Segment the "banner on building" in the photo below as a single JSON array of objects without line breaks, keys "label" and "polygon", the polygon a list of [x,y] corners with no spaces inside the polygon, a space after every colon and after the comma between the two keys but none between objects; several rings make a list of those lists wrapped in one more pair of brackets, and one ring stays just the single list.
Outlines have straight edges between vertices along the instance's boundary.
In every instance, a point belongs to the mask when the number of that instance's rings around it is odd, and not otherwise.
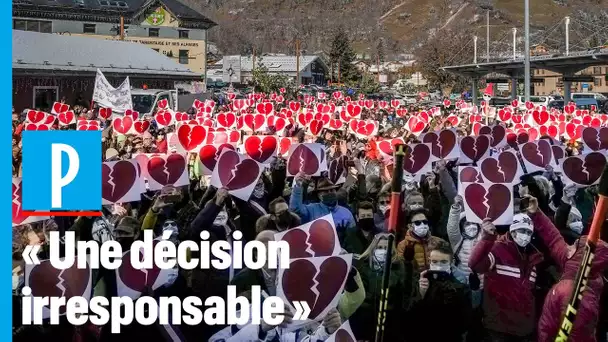
[{"label": "banner on building", "polygon": [[131,88],[129,78],[128,76],[119,87],[115,88],[110,84],[101,71],[98,68],[97,71],[93,95],[93,101],[97,103],[100,107],[109,108],[116,112],[123,113],[128,109],[132,109]]},{"label": "banner on building", "polygon": [[224,56],[223,61],[223,69],[222,78],[223,82],[228,83],[241,83],[241,55],[235,55],[233,56]]}]

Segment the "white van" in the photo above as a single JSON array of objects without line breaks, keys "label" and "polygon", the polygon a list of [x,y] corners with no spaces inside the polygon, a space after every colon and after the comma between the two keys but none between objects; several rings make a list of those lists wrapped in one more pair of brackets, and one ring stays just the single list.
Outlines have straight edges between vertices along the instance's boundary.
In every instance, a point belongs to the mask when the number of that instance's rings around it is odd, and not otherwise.
[{"label": "white van", "polygon": [[[547,107],[549,103],[550,102],[554,99],[550,96],[530,96],[530,102],[531,102],[536,106],[543,106]],[[519,110],[523,110],[522,111],[526,110],[525,101],[525,96],[518,96],[518,104]]]}]

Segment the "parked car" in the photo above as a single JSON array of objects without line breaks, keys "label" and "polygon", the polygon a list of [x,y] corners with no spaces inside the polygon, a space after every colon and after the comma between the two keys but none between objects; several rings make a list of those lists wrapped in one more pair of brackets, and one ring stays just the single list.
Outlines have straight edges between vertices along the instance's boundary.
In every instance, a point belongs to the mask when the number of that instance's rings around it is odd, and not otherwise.
[{"label": "parked car", "polygon": [[510,106],[512,101],[511,98],[499,97],[494,97],[490,99],[489,104],[490,106],[495,107],[501,108],[506,106]]},{"label": "parked car", "polygon": [[554,100],[550,102],[549,103],[547,107],[548,109],[552,109],[554,108],[560,110],[560,111],[564,109],[564,102],[563,98],[560,100]]},{"label": "parked car", "polygon": [[[549,102],[553,100],[554,99],[550,96],[531,96],[530,98],[530,102],[531,102],[536,106],[543,106],[548,107]],[[523,96],[518,96],[519,109],[523,111],[526,110],[525,101],[525,97]]]}]

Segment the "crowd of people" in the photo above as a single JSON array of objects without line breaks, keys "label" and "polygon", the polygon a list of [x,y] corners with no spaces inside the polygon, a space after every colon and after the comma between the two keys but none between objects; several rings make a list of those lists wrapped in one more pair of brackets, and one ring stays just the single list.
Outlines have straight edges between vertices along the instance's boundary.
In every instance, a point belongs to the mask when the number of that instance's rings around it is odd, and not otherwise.
[{"label": "crowd of people", "polygon": [[[244,241],[272,241],[274,235],[330,214],[333,218],[342,249],[355,255],[339,304],[321,320],[289,332],[265,323],[250,329],[207,325],[179,326],[183,339],[189,341],[324,341],[348,320],[357,341],[375,341],[385,259],[391,254],[391,269],[383,341],[553,341],[558,332],[582,256],[597,197],[596,186],[582,187],[567,183],[549,165],[544,172],[523,175],[514,189],[513,219],[511,224],[496,226],[487,220],[481,223],[467,222],[464,200],[458,190],[458,160],[438,160],[419,182],[407,177],[402,188],[398,217],[393,247],[388,245],[391,165],[378,151],[377,140],[403,137],[407,144],[416,142],[416,136],[409,133],[405,126],[407,117],[396,116],[395,110],[364,110],[363,116],[377,120],[380,128],[374,138],[362,140],[345,130],[326,130],[312,140],[327,146],[327,158],[347,157],[348,172],[345,183],[335,184],[325,175],[315,178],[302,173],[287,178],[285,160],[280,156],[264,171],[248,202],[231,196],[226,189],[209,186],[207,177],[201,175],[196,153],[189,156],[189,186],[179,187],[166,186],[161,191],[143,193],[140,201],[104,206],[103,217],[54,217],[49,220],[13,227],[14,341],[30,341],[48,338],[57,341],[168,341],[159,325],[145,326],[133,323],[114,336],[106,326],[72,326],[64,320],[61,325],[20,326],[20,289],[23,285],[23,262],[21,254],[26,245],[42,244],[41,260],[47,256],[49,231],[75,231],[80,240],[116,240],[125,248],[142,236],[142,230],[152,229],[157,237],[165,230],[174,230],[176,241],[199,240],[203,229],[211,234],[210,241],[225,240],[232,242],[232,231],[242,231]],[[258,285],[271,296],[277,294],[276,270],[265,268],[258,270],[180,269],[168,283],[146,295],[208,298],[212,296],[226,297],[226,285],[236,285],[239,294],[247,295],[253,285]],[[585,296],[580,307],[570,340],[577,342],[608,341],[608,294],[604,287],[607,280],[608,246],[602,240],[598,245]],[[152,122],[150,130],[142,135],[115,135],[109,120],[101,120],[104,161],[131,159],[136,153],[172,153],[166,138],[173,128],[156,128],[153,118],[145,118]],[[116,296],[116,274],[99,269],[93,280],[93,296]],[[441,120],[452,113],[464,118],[456,128],[461,136],[470,135],[472,128],[464,112],[446,110],[441,116],[434,117],[425,130],[430,131],[452,125]],[[13,174],[20,176],[20,138],[25,116],[13,112]],[[311,141],[305,128],[292,123],[284,129],[284,135],[297,137],[300,142]],[[98,119],[97,109],[79,108],[76,114],[89,120]],[[579,153],[580,145],[562,138],[567,154]],[[216,107],[216,112],[231,111],[228,105]],[[600,238],[608,240],[608,223]],[[411,106],[410,113],[425,109]],[[272,126],[264,134],[276,134]],[[56,129],[75,129],[75,124]]]}]

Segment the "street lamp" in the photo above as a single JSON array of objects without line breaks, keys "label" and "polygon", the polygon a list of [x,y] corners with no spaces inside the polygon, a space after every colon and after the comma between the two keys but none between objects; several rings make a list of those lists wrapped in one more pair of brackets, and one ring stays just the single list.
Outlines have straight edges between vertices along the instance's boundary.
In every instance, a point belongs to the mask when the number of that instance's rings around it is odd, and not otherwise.
[{"label": "street lamp", "polygon": [[529,10],[529,0],[524,0],[525,13],[524,14],[525,43],[524,55],[525,81],[525,85],[524,89],[525,101],[530,101],[530,76],[531,78],[530,71],[530,48],[529,15],[530,15]]}]

